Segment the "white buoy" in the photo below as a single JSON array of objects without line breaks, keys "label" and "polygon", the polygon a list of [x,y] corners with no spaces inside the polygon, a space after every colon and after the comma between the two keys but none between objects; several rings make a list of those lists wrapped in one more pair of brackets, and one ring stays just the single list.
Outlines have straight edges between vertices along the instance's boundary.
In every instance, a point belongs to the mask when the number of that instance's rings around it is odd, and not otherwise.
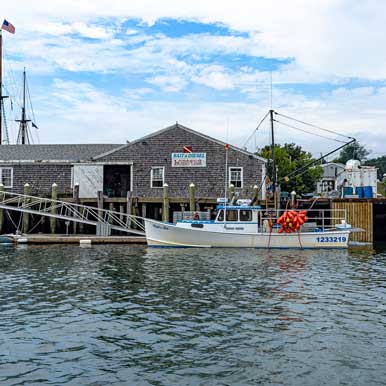
[{"label": "white buoy", "polygon": [[92,241],[89,239],[82,239],[79,241],[80,247],[91,247]]}]

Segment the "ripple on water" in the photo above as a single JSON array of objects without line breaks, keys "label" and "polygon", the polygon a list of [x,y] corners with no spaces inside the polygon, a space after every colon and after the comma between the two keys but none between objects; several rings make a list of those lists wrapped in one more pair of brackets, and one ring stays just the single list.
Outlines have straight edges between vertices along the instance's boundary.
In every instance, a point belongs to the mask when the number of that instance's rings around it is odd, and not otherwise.
[{"label": "ripple on water", "polygon": [[330,251],[297,251],[149,249],[141,246],[100,246],[85,250],[72,245],[47,247],[9,248],[0,249],[0,308],[1,322],[0,385],[36,384],[199,385],[345,385],[382,385],[386,376],[385,364],[386,354],[386,254],[368,250]]}]

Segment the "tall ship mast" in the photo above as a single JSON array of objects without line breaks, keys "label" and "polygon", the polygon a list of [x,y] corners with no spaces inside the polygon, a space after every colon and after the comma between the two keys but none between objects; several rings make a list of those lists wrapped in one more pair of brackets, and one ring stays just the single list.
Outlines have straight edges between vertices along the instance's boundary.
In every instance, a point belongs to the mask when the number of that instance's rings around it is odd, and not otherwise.
[{"label": "tall ship mast", "polygon": [[[30,119],[27,113],[27,100],[28,98],[33,119],[35,120],[30,96],[27,84],[26,72],[24,67],[23,74],[23,91],[21,105],[21,114],[20,119],[14,120],[19,123],[18,133],[17,137],[16,144],[26,145],[34,143],[29,124],[31,122],[33,128],[38,129],[37,125]],[[4,95],[3,78],[3,43],[2,30],[8,31],[9,33],[14,34],[15,32],[15,28],[12,24],[5,20],[4,21],[0,29],[0,145],[5,144],[10,144],[6,115],[5,112],[4,99],[9,98],[9,95]],[[11,101],[11,110],[12,108],[12,99]]]},{"label": "tall ship mast", "polygon": [[23,74],[23,99],[21,111],[21,119],[15,121],[20,123],[19,128],[17,139],[16,143],[24,145],[25,144],[29,144],[31,143],[30,138],[31,137],[28,124],[32,120],[28,119],[27,120],[26,111],[26,74],[25,69],[24,67]]}]

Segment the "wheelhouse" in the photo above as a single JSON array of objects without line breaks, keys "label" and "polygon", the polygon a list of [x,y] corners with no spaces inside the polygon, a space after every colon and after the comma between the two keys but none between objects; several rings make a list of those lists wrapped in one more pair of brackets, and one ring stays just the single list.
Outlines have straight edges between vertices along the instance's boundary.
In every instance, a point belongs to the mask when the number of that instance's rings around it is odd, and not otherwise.
[{"label": "wheelhouse", "polygon": [[218,211],[215,222],[220,223],[228,222],[247,223],[258,223],[258,214],[261,206],[228,206],[220,205],[216,207]]}]

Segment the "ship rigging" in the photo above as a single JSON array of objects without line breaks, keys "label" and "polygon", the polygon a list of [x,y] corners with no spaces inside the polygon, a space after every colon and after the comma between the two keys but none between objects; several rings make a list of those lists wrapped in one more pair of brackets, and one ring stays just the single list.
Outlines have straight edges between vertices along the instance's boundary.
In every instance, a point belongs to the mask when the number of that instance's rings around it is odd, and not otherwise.
[{"label": "ship rigging", "polygon": [[[22,102],[18,103],[16,97],[11,96],[11,94],[4,84],[3,79],[3,61],[4,52],[2,30],[5,30],[13,34],[15,33],[15,28],[5,20],[0,30],[0,145],[5,144],[11,144],[9,128],[9,122],[13,121],[18,123],[18,131],[16,139],[16,144],[27,145],[35,142],[32,133],[31,128],[38,129],[35,118],[30,95],[27,80],[25,67],[23,71],[23,89],[21,101]],[[6,111],[6,107],[5,100],[9,100],[11,113],[13,109],[14,102],[21,107],[21,116],[17,119],[8,119]],[[38,133],[36,130],[36,135],[37,142],[39,142]],[[10,79],[14,79],[14,76],[10,76]]]}]

